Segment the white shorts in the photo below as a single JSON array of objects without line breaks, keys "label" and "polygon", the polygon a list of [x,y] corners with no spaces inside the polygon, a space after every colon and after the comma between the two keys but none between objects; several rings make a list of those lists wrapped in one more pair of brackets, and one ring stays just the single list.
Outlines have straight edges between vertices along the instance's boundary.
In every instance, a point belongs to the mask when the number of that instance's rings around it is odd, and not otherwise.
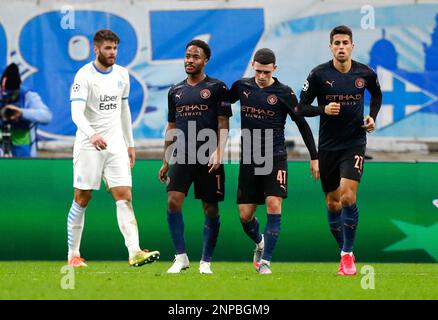
[{"label": "white shorts", "polygon": [[101,151],[93,150],[75,150],[73,159],[74,177],[73,187],[82,190],[99,190],[100,188],[102,177],[108,190],[114,187],[125,186],[132,187],[132,178],[129,158],[126,148],[125,151],[115,153],[111,153],[106,150]]}]

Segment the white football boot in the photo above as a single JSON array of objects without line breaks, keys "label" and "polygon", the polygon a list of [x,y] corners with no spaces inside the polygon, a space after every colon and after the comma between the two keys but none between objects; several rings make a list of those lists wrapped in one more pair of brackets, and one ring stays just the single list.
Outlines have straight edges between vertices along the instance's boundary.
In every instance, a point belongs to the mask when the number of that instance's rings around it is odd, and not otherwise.
[{"label": "white football boot", "polygon": [[213,273],[211,269],[211,264],[210,262],[202,261],[201,259],[199,269],[200,274],[213,274]]},{"label": "white football boot", "polygon": [[180,273],[181,271],[186,269],[189,268],[189,261],[188,257],[186,253],[182,254],[175,255],[174,263],[173,264],[167,271],[167,273],[176,274],[176,273]]}]

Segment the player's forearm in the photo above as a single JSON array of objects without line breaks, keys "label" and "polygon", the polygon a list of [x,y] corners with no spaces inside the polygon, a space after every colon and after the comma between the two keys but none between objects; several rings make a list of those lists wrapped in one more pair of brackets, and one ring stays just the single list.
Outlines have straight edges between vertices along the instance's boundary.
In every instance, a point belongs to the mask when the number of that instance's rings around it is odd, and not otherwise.
[{"label": "player's forearm", "polygon": [[170,146],[173,144],[175,135],[173,135],[172,130],[176,128],[176,124],[172,122],[168,122],[166,129],[164,144],[163,157],[163,163],[168,163],[172,153],[171,152]]},{"label": "player's forearm", "polygon": [[310,128],[310,127],[305,119],[301,117],[297,117],[297,119],[294,119],[297,125],[302,137],[305,144],[309,152],[311,159],[314,160],[318,158],[318,156],[314,139],[312,132]]},{"label": "player's forearm", "polygon": [[382,94],[380,90],[379,92],[373,95],[372,96],[370,102],[370,112],[369,114],[376,122],[376,118],[381,106],[382,102]]},{"label": "player's forearm", "polygon": [[134,147],[134,141],[132,128],[131,117],[130,109],[127,100],[123,100],[122,105],[121,119],[122,123],[122,127],[123,135],[128,147]]},{"label": "player's forearm", "polygon": [[163,153],[163,161],[164,163],[168,163],[171,155],[170,150],[171,149],[169,149],[173,142],[171,141],[165,141]]},{"label": "player's forearm", "polygon": [[79,130],[86,134],[89,138],[95,134],[96,134],[95,130],[93,129],[88,121],[84,115],[85,107],[86,106],[84,101],[72,101],[71,104],[71,110],[72,120],[75,124]]},{"label": "player's forearm", "polygon": [[295,107],[295,111],[298,115],[308,117],[313,117],[318,116],[324,114],[324,110],[325,106],[313,106],[309,104],[301,103],[301,102]]},{"label": "player's forearm", "polygon": [[229,130],[229,118],[225,116],[221,116],[219,117],[218,118],[218,149],[219,155],[221,155],[222,156],[225,149],[228,138]]}]

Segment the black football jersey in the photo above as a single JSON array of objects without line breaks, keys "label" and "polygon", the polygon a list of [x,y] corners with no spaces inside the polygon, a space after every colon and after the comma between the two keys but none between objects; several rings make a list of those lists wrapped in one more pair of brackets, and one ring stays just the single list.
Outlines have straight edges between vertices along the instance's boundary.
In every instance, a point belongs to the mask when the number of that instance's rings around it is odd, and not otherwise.
[{"label": "black football jersey", "polygon": [[340,114],[335,116],[330,116],[321,111],[320,116],[319,139],[319,149],[330,151],[345,149],[366,144],[366,130],[362,128],[364,116],[364,102],[365,88],[369,91],[372,96],[382,95],[376,74],[370,67],[353,60],[351,68],[348,73],[342,73],[335,68],[332,60],[313,68],[303,86],[300,98],[300,104],[310,105],[316,97],[320,107],[324,106],[332,102],[341,103]]},{"label": "black football jersey", "polygon": [[[283,84],[274,77],[274,83],[267,87],[261,88],[256,84],[254,76],[251,78],[244,78],[235,82],[230,89],[230,101],[233,103],[240,99],[241,130],[246,129],[250,131],[261,128],[262,136],[260,143],[261,150],[265,150],[265,146],[263,136],[263,131],[269,129],[273,129],[273,142],[272,151],[274,156],[286,155],[284,129],[288,113],[297,124],[301,132],[304,126],[308,126],[303,130],[307,132],[302,137],[306,140],[305,135],[310,134],[311,141],[304,141],[314,145],[313,137],[307,123],[304,118],[295,114],[294,109],[298,102],[294,92],[291,88]],[[312,158],[316,158],[316,149],[310,150]],[[254,146],[258,145],[258,141],[253,141]]]},{"label": "black football jersey", "polygon": [[[190,139],[194,138],[189,135],[189,130],[198,133],[203,129],[211,129],[217,132],[218,126],[218,116],[232,116],[231,105],[229,101],[228,89],[225,83],[219,80],[207,76],[204,80],[193,86],[187,83],[187,79],[171,87],[168,93],[168,121],[176,124],[176,128],[180,130],[185,136],[186,142]],[[197,147],[203,144],[203,141],[196,141]]]}]

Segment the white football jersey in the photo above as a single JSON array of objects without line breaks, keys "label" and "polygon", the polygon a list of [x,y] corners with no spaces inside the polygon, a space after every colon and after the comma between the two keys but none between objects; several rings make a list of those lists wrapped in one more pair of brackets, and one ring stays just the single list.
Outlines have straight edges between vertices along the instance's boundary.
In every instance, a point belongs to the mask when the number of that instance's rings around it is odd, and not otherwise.
[{"label": "white football jersey", "polygon": [[[93,129],[105,139],[107,143],[107,150],[111,152],[117,152],[123,148],[127,148],[123,135],[121,117],[122,100],[128,99],[130,87],[129,80],[129,74],[126,68],[120,66],[115,64],[105,73],[99,70],[95,66],[93,61],[84,66],[76,73],[73,84],[71,88],[70,101],[84,101],[86,104],[84,115]],[[83,149],[96,150],[85,133],[78,129],[76,132],[75,149]]]}]

